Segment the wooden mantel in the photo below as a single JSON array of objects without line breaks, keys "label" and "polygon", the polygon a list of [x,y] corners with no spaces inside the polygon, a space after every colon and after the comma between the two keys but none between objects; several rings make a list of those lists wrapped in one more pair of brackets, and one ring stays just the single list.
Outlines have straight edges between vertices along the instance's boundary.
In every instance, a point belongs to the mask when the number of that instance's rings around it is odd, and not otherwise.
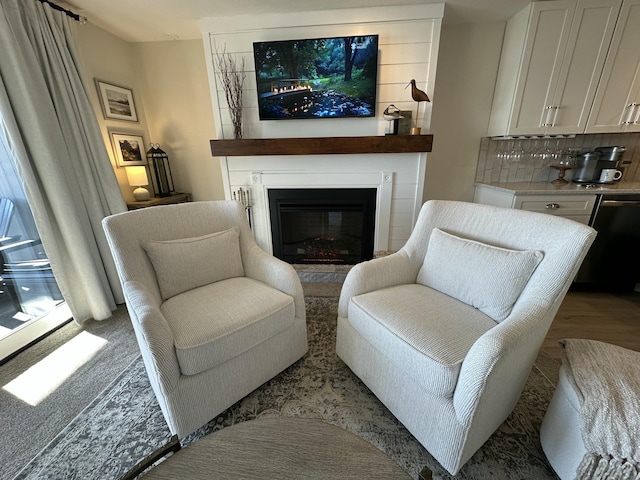
[{"label": "wooden mantel", "polygon": [[296,155],[339,154],[394,153],[428,152],[432,150],[433,135],[387,135],[383,136],[321,137],[295,138],[239,139],[210,140],[212,155],[217,157],[226,156]]}]

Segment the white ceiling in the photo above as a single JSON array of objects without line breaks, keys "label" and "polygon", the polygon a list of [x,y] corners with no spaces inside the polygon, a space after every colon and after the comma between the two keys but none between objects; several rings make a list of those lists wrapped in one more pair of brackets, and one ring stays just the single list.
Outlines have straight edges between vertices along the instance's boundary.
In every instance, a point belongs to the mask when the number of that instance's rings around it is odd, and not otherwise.
[{"label": "white ceiling", "polygon": [[495,21],[504,21],[528,3],[530,0],[69,0],[56,2],[82,16],[87,17],[88,21],[129,42],[143,42],[176,39],[193,39],[201,37],[198,19],[210,17],[221,17],[249,14],[255,14],[321,10],[396,5],[439,3],[446,2],[444,24],[481,23]]}]

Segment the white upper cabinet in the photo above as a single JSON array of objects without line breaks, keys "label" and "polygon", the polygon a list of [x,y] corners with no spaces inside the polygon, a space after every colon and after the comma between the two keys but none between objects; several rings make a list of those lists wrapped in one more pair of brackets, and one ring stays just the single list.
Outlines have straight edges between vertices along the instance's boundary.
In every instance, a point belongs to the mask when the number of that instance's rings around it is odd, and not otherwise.
[{"label": "white upper cabinet", "polygon": [[569,134],[584,133],[599,81],[614,31],[622,0],[557,0],[532,3],[509,20],[505,33],[488,134],[492,136],[518,135]]},{"label": "white upper cabinet", "polygon": [[585,133],[634,132],[640,132],[640,0],[625,0],[623,4],[599,86],[595,98],[592,110]]}]

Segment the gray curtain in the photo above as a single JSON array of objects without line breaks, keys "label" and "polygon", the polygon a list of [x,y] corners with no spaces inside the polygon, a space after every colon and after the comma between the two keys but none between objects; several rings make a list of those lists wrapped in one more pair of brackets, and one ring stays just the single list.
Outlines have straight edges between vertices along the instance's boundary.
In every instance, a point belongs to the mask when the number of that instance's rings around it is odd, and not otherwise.
[{"label": "gray curtain", "polygon": [[77,323],[92,318],[98,320],[110,317],[117,304],[124,301],[116,270],[101,225],[102,217],[126,210],[93,110],[81,78],[73,42],[76,22],[64,14],[34,0],[0,0],[0,111],[3,129],[43,243],[60,289]]}]

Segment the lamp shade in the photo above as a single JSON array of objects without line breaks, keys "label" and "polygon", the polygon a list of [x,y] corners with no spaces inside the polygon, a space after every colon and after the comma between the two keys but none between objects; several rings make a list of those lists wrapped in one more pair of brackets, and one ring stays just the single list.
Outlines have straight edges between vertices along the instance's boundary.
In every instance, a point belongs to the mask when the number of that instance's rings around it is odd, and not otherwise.
[{"label": "lamp shade", "polygon": [[141,186],[145,186],[149,184],[146,168],[145,166],[132,166],[125,168],[128,180],[129,185],[138,187]]},{"label": "lamp shade", "polygon": [[133,195],[136,201],[146,201],[150,199],[150,192],[142,186],[144,186],[149,184],[146,168],[145,166],[133,166],[125,168],[129,185],[137,187],[133,192]]}]

